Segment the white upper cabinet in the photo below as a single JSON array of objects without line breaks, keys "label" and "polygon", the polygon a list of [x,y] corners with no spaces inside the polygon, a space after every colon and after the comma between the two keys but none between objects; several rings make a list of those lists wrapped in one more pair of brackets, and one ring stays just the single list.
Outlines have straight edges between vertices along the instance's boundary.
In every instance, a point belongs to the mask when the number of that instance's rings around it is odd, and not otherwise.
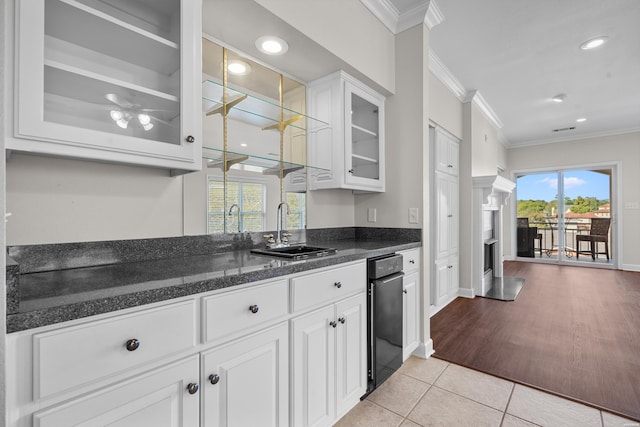
[{"label": "white upper cabinet", "polygon": [[153,166],[186,171],[201,169],[201,0],[168,0],[160,2],[144,0],[16,0],[16,54],[14,139],[7,141],[7,148],[56,155]]},{"label": "white upper cabinet", "polygon": [[308,135],[308,148],[309,163],[326,170],[311,175],[310,190],[318,189],[341,188],[373,192],[385,192],[384,134],[384,97],[347,74],[343,72],[337,72],[308,84],[308,93],[309,115],[329,123],[329,127],[319,130]]},{"label": "white upper cabinet", "polygon": [[457,176],[459,175],[459,142],[439,128],[435,128],[434,134],[435,136],[435,155],[435,169],[438,171]]}]

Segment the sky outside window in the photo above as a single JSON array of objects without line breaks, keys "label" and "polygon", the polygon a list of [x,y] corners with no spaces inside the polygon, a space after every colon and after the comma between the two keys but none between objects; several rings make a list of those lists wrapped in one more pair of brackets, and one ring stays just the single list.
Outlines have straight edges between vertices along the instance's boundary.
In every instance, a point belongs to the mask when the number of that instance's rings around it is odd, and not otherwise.
[{"label": "sky outside window", "polygon": [[[578,196],[587,197],[594,197],[599,200],[609,200],[610,179],[610,175],[602,173],[585,170],[578,170],[564,172],[564,196],[573,199]],[[558,179],[557,173],[544,173],[521,176],[517,180],[517,192],[519,200],[541,200],[550,201],[555,200],[557,195]]]}]

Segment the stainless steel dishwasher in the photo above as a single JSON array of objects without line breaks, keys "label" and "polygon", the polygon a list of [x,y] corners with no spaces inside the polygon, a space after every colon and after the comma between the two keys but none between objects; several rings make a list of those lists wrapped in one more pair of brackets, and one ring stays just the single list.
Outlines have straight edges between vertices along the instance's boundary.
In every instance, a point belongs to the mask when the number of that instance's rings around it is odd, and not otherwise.
[{"label": "stainless steel dishwasher", "polygon": [[368,259],[368,300],[367,304],[368,318],[367,324],[368,350],[368,388],[364,398],[383,382],[401,366],[402,362],[403,334],[403,262],[402,255],[392,254]]}]

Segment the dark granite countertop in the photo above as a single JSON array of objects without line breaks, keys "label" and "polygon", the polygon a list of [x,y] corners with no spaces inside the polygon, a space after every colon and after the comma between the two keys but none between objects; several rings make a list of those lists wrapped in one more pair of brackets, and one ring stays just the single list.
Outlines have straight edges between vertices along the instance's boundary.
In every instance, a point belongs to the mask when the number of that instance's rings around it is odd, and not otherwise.
[{"label": "dark granite countertop", "polygon": [[314,240],[312,245],[336,248],[337,254],[295,261],[255,254],[245,248],[205,254],[196,254],[166,258],[29,273],[19,276],[20,300],[16,311],[7,315],[7,333],[15,332],[89,316],[224,288],[324,267],[422,246],[420,241],[377,239]]}]

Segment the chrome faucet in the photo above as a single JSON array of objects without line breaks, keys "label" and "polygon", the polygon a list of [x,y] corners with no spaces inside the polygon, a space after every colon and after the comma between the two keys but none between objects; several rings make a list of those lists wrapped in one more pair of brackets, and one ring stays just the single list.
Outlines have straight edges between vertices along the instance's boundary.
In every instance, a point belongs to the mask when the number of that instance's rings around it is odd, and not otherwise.
[{"label": "chrome faucet", "polygon": [[241,232],[240,227],[240,210],[239,205],[234,203],[230,208],[228,214],[230,216],[232,216],[232,212],[234,207],[237,208],[238,212],[237,216],[237,220],[238,232]]},{"label": "chrome faucet", "polygon": [[286,208],[286,215],[290,215],[290,210],[289,205],[285,202],[281,202],[277,208],[277,226],[275,247],[289,246],[288,237],[291,235],[288,233],[283,233],[282,230],[283,221],[282,208],[284,205]]}]

